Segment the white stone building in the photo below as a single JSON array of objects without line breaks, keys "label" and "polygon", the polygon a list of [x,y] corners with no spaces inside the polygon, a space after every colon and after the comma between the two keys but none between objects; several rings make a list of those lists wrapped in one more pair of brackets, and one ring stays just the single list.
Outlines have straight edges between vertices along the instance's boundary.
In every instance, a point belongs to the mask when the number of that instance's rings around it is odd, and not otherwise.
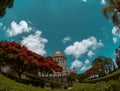
[{"label": "white stone building", "polygon": [[66,64],[66,58],[62,52],[61,51],[57,51],[53,53],[52,57],[54,61],[58,62],[58,63],[61,67],[62,65],[63,71],[58,73],[60,73],[59,75],[61,76],[61,75],[60,75],[62,72],[62,77],[63,76],[66,76],[70,74],[71,73],[75,73],[77,71],[74,69],[70,69]]},{"label": "white stone building", "polygon": [[52,59],[57,62],[58,62],[58,63],[63,69],[63,71],[61,72],[54,72],[51,74],[43,74],[41,75],[40,71],[39,73],[39,77],[42,77],[40,76],[44,77],[48,77],[49,75],[50,78],[54,78],[55,80],[55,78],[59,79],[57,78],[61,79],[62,77],[62,80],[66,80],[67,76],[71,73],[76,73],[76,69],[75,68],[71,69],[66,65],[66,58],[62,52],[60,51],[55,51],[52,56]]}]

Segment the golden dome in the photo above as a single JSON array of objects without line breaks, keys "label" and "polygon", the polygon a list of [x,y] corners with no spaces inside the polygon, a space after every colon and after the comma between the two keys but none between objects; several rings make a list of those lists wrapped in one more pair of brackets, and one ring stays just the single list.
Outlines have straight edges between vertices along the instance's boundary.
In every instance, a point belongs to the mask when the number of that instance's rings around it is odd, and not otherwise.
[{"label": "golden dome", "polygon": [[64,55],[61,51],[57,51],[53,53],[53,57],[64,57]]}]

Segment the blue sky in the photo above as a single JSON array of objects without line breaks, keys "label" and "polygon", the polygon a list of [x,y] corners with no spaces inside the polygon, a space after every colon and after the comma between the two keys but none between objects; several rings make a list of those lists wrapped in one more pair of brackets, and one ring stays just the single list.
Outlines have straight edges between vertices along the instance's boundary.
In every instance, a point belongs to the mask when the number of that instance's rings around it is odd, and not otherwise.
[{"label": "blue sky", "polygon": [[67,58],[66,64],[70,67],[76,67],[78,73],[82,73],[90,67],[92,60],[101,55],[115,59],[114,51],[118,46],[120,41],[119,40],[120,36],[117,32],[117,27],[114,27],[114,26],[111,21],[107,21],[104,17],[101,10],[103,3],[105,6],[105,1],[103,0],[25,0],[23,1],[19,0],[15,0],[13,9],[7,9],[6,15],[2,18],[0,20],[0,30],[1,37],[0,35],[0,40],[4,40],[21,42],[21,44],[25,45],[31,50],[44,56],[51,56],[54,51],[59,50],[63,52]]}]

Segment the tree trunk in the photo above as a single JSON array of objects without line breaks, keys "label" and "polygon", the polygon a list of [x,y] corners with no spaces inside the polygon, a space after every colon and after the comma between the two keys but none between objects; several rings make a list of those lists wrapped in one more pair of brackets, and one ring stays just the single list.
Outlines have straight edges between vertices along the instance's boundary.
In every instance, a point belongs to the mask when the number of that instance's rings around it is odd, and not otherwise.
[{"label": "tree trunk", "polygon": [[2,73],[1,66],[0,67],[0,73]]},{"label": "tree trunk", "polygon": [[50,80],[50,76],[48,72],[48,80]]},{"label": "tree trunk", "polygon": [[41,72],[41,79],[42,77],[42,70]]},{"label": "tree trunk", "polygon": [[63,81],[63,73],[61,73],[62,83]]},{"label": "tree trunk", "polygon": [[113,72],[112,71],[110,67],[109,68],[109,74]]},{"label": "tree trunk", "polygon": [[105,72],[103,70],[102,76],[105,76]]},{"label": "tree trunk", "polygon": [[18,73],[18,81],[21,82],[21,73]]},{"label": "tree trunk", "polygon": [[115,66],[113,62],[113,70],[114,72],[116,68],[115,67]]},{"label": "tree trunk", "polygon": [[98,77],[100,77],[100,73],[102,72],[99,72],[98,75]]},{"label": "tree trunk", "polygon": [[57,74],[57,82],[58,80],[58,72]]}]

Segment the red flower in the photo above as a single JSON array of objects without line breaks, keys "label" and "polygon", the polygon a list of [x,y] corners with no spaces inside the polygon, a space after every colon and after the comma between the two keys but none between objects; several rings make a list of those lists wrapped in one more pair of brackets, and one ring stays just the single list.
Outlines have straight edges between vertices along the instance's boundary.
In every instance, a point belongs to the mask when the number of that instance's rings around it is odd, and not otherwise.
[{"label": "red flower", "polygon": [[30,62],[27,60],[25,60],[24,63],[27,64]]},{"label": "red flower", "polygon": [[0,52],[4,49],[0,48]]},{"label": "red flower", "polygon": [[34,59],[32,62],[37,65],[39,65],[39,63],[37,59]]}]

